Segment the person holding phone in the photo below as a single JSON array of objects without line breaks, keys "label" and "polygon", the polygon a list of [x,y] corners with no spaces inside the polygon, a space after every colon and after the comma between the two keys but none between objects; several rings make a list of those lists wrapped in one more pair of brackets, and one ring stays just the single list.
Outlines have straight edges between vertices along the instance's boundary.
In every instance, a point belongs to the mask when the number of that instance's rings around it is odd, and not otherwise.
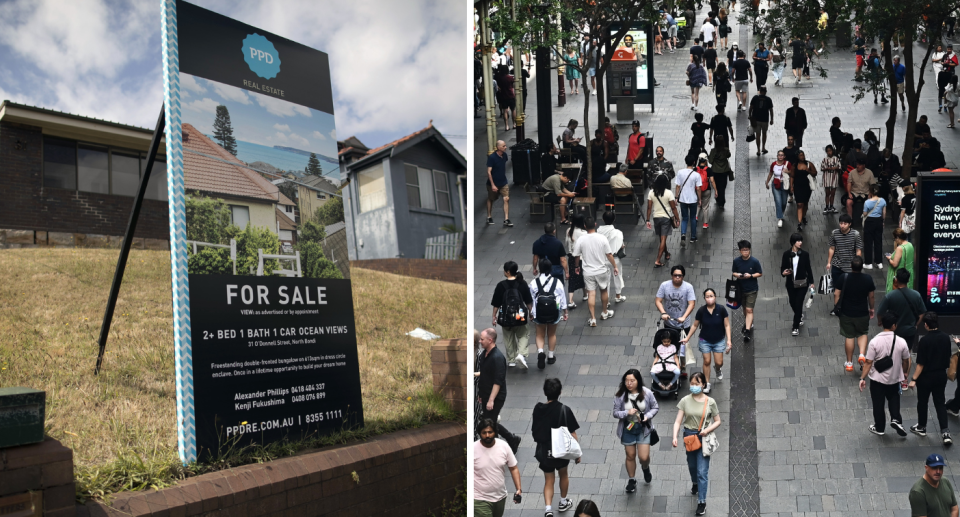
[{"label": "person holding phone", "polygon": [[505,482],[504,467],[508,468],[516,490],[513,503],[519,504],[521,500],[521,478],[517,460],[507,443],[502,440],[497,440],[497,423],[491,419],[483,418],[478,425],[480,439],[474,443],[474,476],[473,497],[474,515],[478,517],[502,517],[506,505],[507,493]]},{"label": "person holding phone", "polygon": [[[888,312],[881,319],[884,330],[873,338],[869,343],[864,366],[860,376],[859,387],[861,393],[867,385],[865,378],[870,377],[870,394],[872,399],[874,423],[868,426],[869,431],[880,436],[884,435],[886,413],[884,403],[888,404],[891,420],[890,426],[902,437],[908,436],[902,425],[902,417],[900,411],[901,384],[910,368],[910,352],[904,340],[895,335],[897,316]],[[883,368],[883,363],[877,364],[884,358],[889,358],[893,360]]]},{"label": "person holding phone", "polygon": [[814,279],[809,253],[802,249],[803,237],[801,233],[793,233],[790,238],[791,248],[784,252],[781,263],[781,275],[784,279],[790,305],[794,312],[791,335],[795,337],[799,335],[800,328],[803,324],[803,303],[809,286],[813,283]]},{"label": "person holding phone", "polygon": [[642,376],[637,369],[631,368],[624,373],[617,391],[614,396],[612,416],[618,420],[616,434],[625,449],[626,457],[625,466],[629,477],[625,490],[628,494],[636,492],[637,484],[636,475],[637,460],[639,460],[645,483],[651,483],[650,459],[651,437],[655,430],[651,421],[659,411],[659,405],[652,391],[644,387]]}]

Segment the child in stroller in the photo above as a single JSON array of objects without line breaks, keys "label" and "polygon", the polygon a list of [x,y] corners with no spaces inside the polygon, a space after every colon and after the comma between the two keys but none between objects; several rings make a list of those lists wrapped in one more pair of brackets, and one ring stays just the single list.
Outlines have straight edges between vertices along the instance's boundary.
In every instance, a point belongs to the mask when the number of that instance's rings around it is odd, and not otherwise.
[{"label": "child in stroller", "polygon": [[677,361],[678,353],[677,344],[679,340],[679,334],[677,330],[669,328],[664,328],[657,331],[654,338],[654,360],[651,370],[652,377],[651,388],[654,392],[660,395],[677,395],[679,390],[679,381],[681,372]]}]

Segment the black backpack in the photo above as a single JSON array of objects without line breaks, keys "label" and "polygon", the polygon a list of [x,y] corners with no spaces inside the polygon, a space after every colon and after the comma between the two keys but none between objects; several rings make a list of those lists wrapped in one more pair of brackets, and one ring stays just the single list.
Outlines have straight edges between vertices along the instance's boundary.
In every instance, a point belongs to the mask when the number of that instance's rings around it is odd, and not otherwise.
[{"label": "black backpack", "polygon": [[554,292],[557,282],[557,278],[552,278],[553,282],[550,286],[549,290],[546,290],[538,277],[536,280],[537,289],[536,310],[537,315],[535,319],[538,323],[547,324],[552,324],[558,320],[560,313],[557,298]]},{"label": "black backpack", "polygon": [[513,286],[506,289],[503,295],[501,304],[497,319],[497,323],[503,327],[523,326],[527,324],[527,314],[523,300],[516,286],[517,282],[514,282]]}]

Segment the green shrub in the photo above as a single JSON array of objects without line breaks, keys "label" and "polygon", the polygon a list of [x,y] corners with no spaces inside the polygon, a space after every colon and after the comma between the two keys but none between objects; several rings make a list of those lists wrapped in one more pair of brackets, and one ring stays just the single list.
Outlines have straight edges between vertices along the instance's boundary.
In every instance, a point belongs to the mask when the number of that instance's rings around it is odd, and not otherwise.
[{"label": "green shrub", "polygon": [[335,264],[326,258],[321,244],[313,241],[303,240],[297,244],[297,249],[300,253],[301,266],[303,278],[326,278],[343,279],[342,274]]},{"label": "green shrub", "polygon": [[230,258],[230,249],[204,247],[199,249],[197,254],[188,253],[188,272],[191,274],[233,274],[233,265]]}]

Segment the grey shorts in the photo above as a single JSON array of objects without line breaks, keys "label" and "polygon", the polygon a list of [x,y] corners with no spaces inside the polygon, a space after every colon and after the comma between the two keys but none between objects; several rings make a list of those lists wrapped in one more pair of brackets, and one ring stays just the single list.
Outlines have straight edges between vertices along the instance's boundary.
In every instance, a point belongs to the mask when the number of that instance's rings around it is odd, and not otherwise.
[{"label": "grey shorts", "polygon": [[678,32],[678,28],[676,25],[672,25],[668,27],[668,37],[672,38],[677,37]]},{"label": "grey shorts", "polygon": [[609,283],[609,276],[606,274],[599,275],[584,275],[585,287],[585,291],[607,290]]},{"label": "grey shorts", "polygon": [[670,218],[656,217],[658,218],[653,218],[653,228],[656,236],[669,236],[672,232],[672,223]]},{"label": "grey shorts", "polygon": [[749,80],[739,80],[735,82],[735,92],[742,92],[746,93],[749,89]]},{"label": "grey shorts", "polygon": [[755,308],[756,302],[758,295],[758,291],[752,291],[754,292],[744,293],[743,296],[743,307],[751,309]]}]

